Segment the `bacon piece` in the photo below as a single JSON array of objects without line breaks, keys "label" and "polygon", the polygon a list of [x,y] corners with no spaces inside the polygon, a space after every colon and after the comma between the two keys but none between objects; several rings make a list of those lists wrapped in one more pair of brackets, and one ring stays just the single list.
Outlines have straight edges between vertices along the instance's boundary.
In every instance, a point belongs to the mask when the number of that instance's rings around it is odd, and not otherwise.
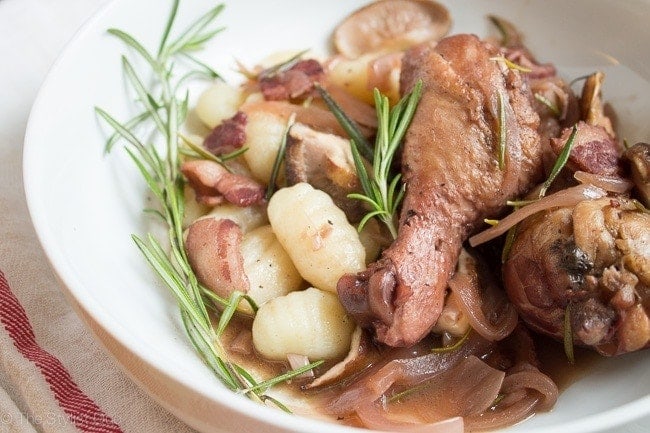
[{"label": "bacon piece", "polygon": [[243,257],[240,248],[243,234],[238,225],[230,219],[203,218],[196,221],[189,226],[185,243],[185,247],[190,265],[194,271],[200,283],[222,297],[227,297],[235,290],[247,292],[249,287],[249,281],[245,273]]},{"label": "bacon piece", "polygon": [[[590,125],[582,121],[577,124],[577,133],[575,137],[575,141],[570,155],[568,164],[574,171],[578,170],[601,175],[620,175],[621,169],[620,164],[621,149],[619,144],[602,126]],[[551,140],[551,147],[556,154],[560,154],[568,139],[572,131],[572,128],[566,128],[560,137]]]},{"label": "bacon piece", "polygon": [[207,150],[216,155],[220,155],[232,152],[242,147],[246,140],[245,128],[247,123],[247,117],[246,113],[239,111],[232,118],[224,120],[221,124],[217,125],[205,139],[203,145]]},{"label": "bacon piece", "polygon": [[261,90],[266,100],[287,100],[294,99],[309,95],[314,88],[314,83],[320,80],[324,73],[323,68],[319,62],[313,59],[303,60],[298,62],[289,69],[269,74],[262,73],[259,80]]},{"label": "bacon piece", "polygon": [[222,203],[224,199],[229,202],[238,206],[244,207],[259,203],[264,199],[265,188],[249,177],[229,172],[222,166],[215,162],[207,160],[194,160],[182,163],[181,170],[188,180],[190,185],[195,191],[197,198],[197,202],[211,206]]}]

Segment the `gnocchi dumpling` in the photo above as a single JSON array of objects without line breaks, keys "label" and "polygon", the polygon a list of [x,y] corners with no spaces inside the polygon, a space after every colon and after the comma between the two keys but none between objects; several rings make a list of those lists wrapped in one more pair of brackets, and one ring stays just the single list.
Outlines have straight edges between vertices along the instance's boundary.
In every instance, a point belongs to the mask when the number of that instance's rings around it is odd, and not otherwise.
[{"label": "gnocchi dumpling", "polygon": [[190,224],[210,211],[210,207],[206,205],[199,203],[196,199],[196,193],[189,185],[185,185],[184,190],[184,205],[183,224],[183,228],[187,228]]},{"label": "gnocchi dumpling", "polygon": [[237,111],[242,102],[243,97],[240,89],[236,87],[231,86],[224,82],[218,81],[208,88],[199,96],[195,110],[196,114],[203,124],[211,129],[217,126],[224,120],[232,117]]},{"label": "gnocchi dumpling", "polygon": [[261,107],[246,109],[247,121],[245,130],[246,138],[244,145],[248,149],[243,155],[250,169],[252,174],[256,179],[264,184],[268,183],[271,177],[275,160],[285,134],[287,123],[287,119],[281,114],[263,108],[265,104],[259,104]]},{"label": "gnocchi dumpling", "polygon": [[313,360],[342,358],[349,350],[352,334],[356,326],[354,322],[346,313],[336,295],[314,288],[309,288],[302,291],[296,291],[274,299],[261,306],[255,317],[252,327],[253,344],[258,353],[269,360],[286,360],[288,354],[304,355]]},{"label": "gnocchi dumpling", "polygon": [[290,256],[302,277],[316,288],[336,293],[337,282],[341,276],[347,273],[356,273],[365,269],[365,250],[359,238],[358,232],[347,220],[344,212],[335,205],[330,196],[306,183],[299,183],[293,186],[281,189],[273,195],[268,205],[268,218],[279,241]]},{"label": "gnocchi dumpling", "polygon": [[[244,235],[240,248],[244,262],[244,271],[248,278],[250,284],[247,294],[255,301],[257,305],[261,305],[270,300],[301,288],[303,280],[294,265],[291,259],[277,239],[269,224],[255,229]],[[245,312],[252,313],[250,306],[247,302],[241,302],[240,309]]]}]

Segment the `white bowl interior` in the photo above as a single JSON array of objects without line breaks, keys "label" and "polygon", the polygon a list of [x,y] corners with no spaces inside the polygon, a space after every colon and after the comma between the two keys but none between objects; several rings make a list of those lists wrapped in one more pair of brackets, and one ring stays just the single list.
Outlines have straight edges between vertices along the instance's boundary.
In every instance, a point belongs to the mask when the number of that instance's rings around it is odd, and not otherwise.
[{"label": "white bowl interior", "polygon": [[[118,148],[107,157],[102,153],[106,130],[98,121],[92,107],[101,106],[120,119],[129,118],[130,111],[123,81],[119,56],[125,48],[105,31],[110,26],[128,30],[150,47],[155,47],[169,8],[155,0],[117,0],[92,19],[77,35],[52,70],[42,88],[30,118],[24,153],[25,183],[31,215],[41,241],[69,296],[93,321],[123,346],[123,355],[139,359],[167,381],[194,393],[202,404],[231,415],[215,428],[246,430],[263,424],[270,431],[322,431],[341,432],[355,430],[262,408],[225,390],[195,355],[182,330],[175,301],[153,275],[130,239],[130,234],[145,234],[147,224],[143,215],[145,185],[124,152]],[[494,33],[485,17],[489,12],[514,21],[525,34],[528,44],[540,60],[554,62],[565,78],[574,78],[599,69],[608,74],[603,95],[617,111],[621,135],[632,143],[650,138],[650,57],[646,55],[650,29],[647,25],[650,3],[640,0],[575,0],[496,0],[450,1],[446,1],[454,19],[454,32],[472,32],[483,36]],[[360,0],[308,2],[296,0],[241,0],[229,1],[220,22],[228,28],[200,56],[233,80],[235,58],[249,65],[277,50],[313,48],[327,53],[329,34],[338,20],[364,2]],[[554,411],[536,417],[507,431],[555,432],[560,424],[565,432],[596,431],[650,413],[650,371],[646,368],[650,353],[638,353],[598,363],[585,377],[564,390]],[[199,0],[187,0],[181,4],[180,23],[188,23],[211,5]],[[183,419],[201,429],[206,428],[168,400],[164,390],[147,389]]]}]

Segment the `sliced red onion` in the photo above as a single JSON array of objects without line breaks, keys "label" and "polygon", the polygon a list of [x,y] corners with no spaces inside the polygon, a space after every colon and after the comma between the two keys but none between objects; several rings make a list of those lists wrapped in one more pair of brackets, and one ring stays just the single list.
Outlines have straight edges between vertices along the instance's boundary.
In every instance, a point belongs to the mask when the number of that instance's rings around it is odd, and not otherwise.
[{"label": "sliced red onion", "polygon": [[559,392],[556,384],[550,378],[533,367],[529,369],[510,374],[504,379],[502,390],[503,393],[508,393],[520,389],[527,389],[536,391],[541,398],[536,410],[543,411],[548,411],[554,406],[557,400]]},{"label": "sliced red onion", "polygon": [[379,430],[397,432],[420,433],[464,433],[464,423],[462,417],[454,417],[433,423],[423,424],[419,424],[408,422],[400,422],[387,419],[385,410],[378,404],[372,403],[360,406],[357,411],[357,415],[363,423],[365,427],[375,430]]},{"label": "sliced red onion", "polygon": [[504,427],[511,426],[528,418],[534,414],[534,410],[538,401],[538,397],[528,396],[522,399],[502,410],[492,411],[488,411],[477,416],[466,418],[465,421],[468,431],[477,431],[492,430]]},{"label": "sliced red onion", "polygon": [[559,390],[553,381],[530,364],[524,364],[515,372],[507,375],[503,382],[501,393],[506,395],[494,410],[485,412],[478,416],[469,417],[465,419],[466,425],[470,431],[479,430],[490,430],[513,425],[526,419],[536,412],[551,410],[557,400]]},{"label": "sliced red onion", "polygon": [[473,332],[463,345],[454,351],[439,353],[430,353],[412,358],[395,359],[378,368],[349,386],[329,403],[327,409],[329,413],[337,415],[346,415],[354,412],[361,404],[375,402],[395,384],[406,387],[416,385],[439,375],[450,369],[472,354],[480,357],[489,351],[492,344]]},{"label": "sliced red onion", "polygon": [[628,192],[634,185],[632,182],[626,179],[618,177],[595,174],[582,171],[577,171],[573,174],[575,179],[582,184],[590,184],[603,189],[603,190],[620,194]]},{"label": "sliced red onion", "polygon": [[385,399],[360,405],[355,411],[366,427],[388,429],[392,431],[447,432],[449,427],[444,422],[455,417],[478,415],[491,407],[501,388],[505,373],[491,367],[477,357],[472,355],[464,359],[452,368],[447,370],[427,381],[417,385],[418,390],[402,398],[426,399],[428,408],[414,417],[407,415],[405,419],[399,412],[392,411],[391,404],[385,404]]},{"label": "sliced red onion", "polygon": [[332,382],[340,377],[344,376],[349,367],[357,361],[367,351],[362,343],[363,332],[361,328],[357,326],[352,336],[350,350],[347,356],[313,381],[305,387],[308,388],[314,388]]},{"label": "sliced red onion", "polygon": [[[293,370],[303,367],[309,364],[310,362],[307,356],[303,355],[295,354],[287,354],[287,359],[290,365]],[[307,378],[313,378],[314,374],[313,370],[309,370],[295,377],[298,379]]]},{"label": "sliced red onion", "polygon": [[[504,299],[492,299],[487,303],[482,299],[479,279],[475,270],[466,269],[467,273],[461,272],[460,265],[459,270],[448,282],[449,287],[456,296],[463,311],[466,315],[472,328],[484,338],[490,341],[499,341],[510,335],[517,325],[518,317],[516,310],[501,294],[494,290],[486,290],[485,295]],[[483,310],[483,306],[493,307],[493,311],[487,313],[488,317],[498,316],[498,321],[494,324],[490,322]],[[461,254],[459,265],[465,259],[474,260],[466,254]],[[503,307],[498,311],[498,305]]]},{"label": "sliced red onion", "polygon": [[572,187],[557,192],[520,208],[504,218],[496,225],[469,238],[470,245],[474,247],[491,240],[503,234],[513,226],[530,216],[538,212],[548,209],[558,207],[566,207],[573,206],[579,202],[584,200],[597,199],[606,196],[606,191],[596,186],[589,184],[583,184]]}]

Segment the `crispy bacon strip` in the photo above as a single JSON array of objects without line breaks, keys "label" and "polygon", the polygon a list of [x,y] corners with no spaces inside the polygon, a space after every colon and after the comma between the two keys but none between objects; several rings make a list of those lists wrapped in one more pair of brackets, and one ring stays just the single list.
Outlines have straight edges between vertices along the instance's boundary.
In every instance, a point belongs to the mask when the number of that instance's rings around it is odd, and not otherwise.
[{"label": "crispy bacon strip", "polygon": [[262,73],[259,80],[260,88],[266,100],[289,100],[311,95],[310,94],[314,88],[314,83],[320,80],[324,73],[323,68],[318,61],[313,59],[303,60],[298,62],[289,69],[271,74]]},{"label": "crispy bacon strip", "polygon": [[[572,169],[600,175],[605,175],[609,176],[621,174],[620,159],[622,150],[620,145],[603,127],[589,124],[581,121],[576,125],[577,133],[575,137],[575,141],[569,159],[568,164]],[[551,140],[551,147],[556,154],[560,153],[567,142],[573,128],[566,128],[560,137]]]},{"label": "crispy bacon strip", "polygon": [[199,282],[219,295],[226,298],[235,290],[247,292],[249,287],[249,281],[244,270],[244,260],[240,249],[242,238],[242,231],[236,223],[228,219],[202,218],[189,225],[185,246],[189,262],[197,277]]},{"label": "crispy bacon strip", "polygon": [[259,203],[264,199],[265,188],[249,177],[228,172],[224,167],[215,162],[207,160],[196,160],[183,163],[181,167],[182,172],[195,192],[199,203],[214,206],[221,203],[225,200],[238,206],[244,207]]},{"label": "crispy bacon strip", "polygon": [[246,140],[245,128],[247,123],[247,114],[239,110],[232,118],[224,120],[221,124],[217,125],[205,139],[203,145],[206,149],[216,155],[221,155],[232,152],[242,147]]}]

